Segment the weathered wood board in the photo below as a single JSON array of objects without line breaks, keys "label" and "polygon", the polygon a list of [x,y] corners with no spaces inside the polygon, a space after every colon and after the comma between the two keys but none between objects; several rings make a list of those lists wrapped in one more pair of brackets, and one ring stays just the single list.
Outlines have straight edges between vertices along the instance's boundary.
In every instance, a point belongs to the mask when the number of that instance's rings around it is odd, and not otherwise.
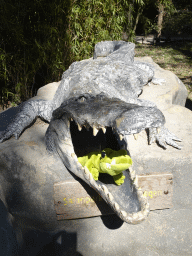
[{"label": "weathered wood board", "polygon": [[173,179],[173,175],[171,174],[161,174],[157,175],[141,175],[137,176],[137,183],[138,185],[142,190],[144,194],[148,199],[148,201],[150,205],[150,210],[152,210],[170,208],[173,206],[172,204],[173,188],[172,190]]},{"label": "weathered wood board", "polygon": [[102,215],[109,214],[113,214],[114,212],[96,192],[91,188],[86,189],[78,182],[74,180],[68,182],[56,183],[54,186],[54,195],[55,207],[57,215],[57,220],[82,218]]},{"label": "weathered wood board", "polygon": [[[79,182],[75,180],[70,181],[54,183],[54,200],[57,217],[57,220],[83,218],[103,215],[115,213],[112,210],[98,194],[91,188],[84,188]],[[148,199],[150,206],[150,210],[170,208],[172,207],[172,181],[173,177],[172,174],[157,174],[155,175],[141,175],[137,176],[138,185],[142,190],[144,194]]]}]

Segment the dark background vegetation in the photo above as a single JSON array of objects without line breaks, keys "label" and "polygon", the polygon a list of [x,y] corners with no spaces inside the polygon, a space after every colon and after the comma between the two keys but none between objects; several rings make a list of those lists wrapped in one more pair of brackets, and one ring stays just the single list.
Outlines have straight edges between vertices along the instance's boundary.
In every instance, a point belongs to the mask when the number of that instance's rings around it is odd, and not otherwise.
[{"label": "dark background vegetation", "polygon": [[[16,105],[25,100],[35,95],[39,87],[51,82],[60,80],[63,72],[67,69],[72,62],[91,57],[93,53],[93,48],[96,43],[103,40],[117,40],[134,41],[136,33],[146,35],[153,32],[157,38],[164,36],[168,39],[179,36],[183,38],[187,36],[192,36],[192,1],[190,0],[125,0],[89,0],[36,0],[32,1],[20,0],[0,0],[0,33],[1,37],[0,42],[0,104],[4,107]],[[187,45],[190,58],[191,46]]]}]

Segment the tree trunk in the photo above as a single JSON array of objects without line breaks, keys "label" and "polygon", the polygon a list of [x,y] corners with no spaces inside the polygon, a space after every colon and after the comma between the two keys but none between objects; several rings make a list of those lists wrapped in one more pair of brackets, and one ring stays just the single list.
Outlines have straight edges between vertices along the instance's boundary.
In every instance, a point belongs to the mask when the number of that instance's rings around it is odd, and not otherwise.
[{"label": "tree trunk", "polygon": [[125,1],[125,8],[127,13],[126,14],[126,18],[127,18],[125,23],[124,30],[122,35],[122,39],[127,41],[131,39],[131,37],[133,30],[132,23],[133,25],[133,8],[134,0],[129,0],[131,1]]},{"label": "tree trunk", "polygon": [[135,33],[139,19],[140,16],[143,10],[142,6],[140,6],[138,11],[137,14],[134,27],[133,30],[134,34]]},{"label": "tree trunk", "polygon": [[133,19],[132,14],[133,8],[133,4],[130,4],[129,6],[128,19],[129,25],[131,28],[132,24],[132,17]]},{"label": "tree trunk", "polygon": [[157,41],[160,41],[160,39],[162,27],[163,22],[164,8],[163,4],[159,3],[158,10],[159,14],[158,14],[157,29]]}]

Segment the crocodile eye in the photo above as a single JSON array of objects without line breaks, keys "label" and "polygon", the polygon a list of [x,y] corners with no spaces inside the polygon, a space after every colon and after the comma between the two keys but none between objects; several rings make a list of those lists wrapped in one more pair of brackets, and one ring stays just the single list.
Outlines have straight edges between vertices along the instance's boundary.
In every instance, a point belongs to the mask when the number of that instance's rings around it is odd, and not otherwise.
[{"label": "crocodile eye", "polygon": [[104,152],[103,153],[102,151],[101,156],[103,159],[106,155],[106,153]]}]

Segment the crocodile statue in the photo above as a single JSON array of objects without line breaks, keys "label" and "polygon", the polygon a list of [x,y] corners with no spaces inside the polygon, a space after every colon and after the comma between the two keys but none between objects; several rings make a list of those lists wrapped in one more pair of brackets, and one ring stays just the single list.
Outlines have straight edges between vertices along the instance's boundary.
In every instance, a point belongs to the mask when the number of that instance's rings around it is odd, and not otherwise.
[{"label": "crocodile statue", "polygon": [[126,178],[124,183],[120,186],[114,187],[114,181],[109,179],[104,175],[96,181],[90,172],[79,163],[78,158],[83,156],[92,151],[101,151],[105,148],[110,148],[114,150],[124,149],[130,155],[128,144],[129,135],[133,134],[135,137],[141,130],[147,129],[150,144],[156,141],[161,147],[166,148],[168,144],[180,150],[180,148],[175,141],[181,141],[164,126],[165,122],[164,114],[151,102],[137,98],[142,92],[142,88],[150,82],[157,83],[163,82],[154,77],[154,69],[152,65],[146,63],[134,61],[134,44],[129,42],[119,41],[105,41],[96,44],[94,52],[94,58],[72,63],[70,67],[63,73],[61,82],[52,100],[30,100],[21,104],[18,113],[12,122],[8,125],[7,129],[0,134],[0,142],[7,140],[13,135],[18,139],[22,132],[38,117],[39,117],[50,123],[45,136],[45,143],[50,154],[55,154],[61,158],[66,168],[76,176],[80,178],[99,193],[106,202],[124,222],[135,224],[147,218],[149,211],[149,206],[142,192],[136,185],[134,172],[131,168],[123,172]]}]

